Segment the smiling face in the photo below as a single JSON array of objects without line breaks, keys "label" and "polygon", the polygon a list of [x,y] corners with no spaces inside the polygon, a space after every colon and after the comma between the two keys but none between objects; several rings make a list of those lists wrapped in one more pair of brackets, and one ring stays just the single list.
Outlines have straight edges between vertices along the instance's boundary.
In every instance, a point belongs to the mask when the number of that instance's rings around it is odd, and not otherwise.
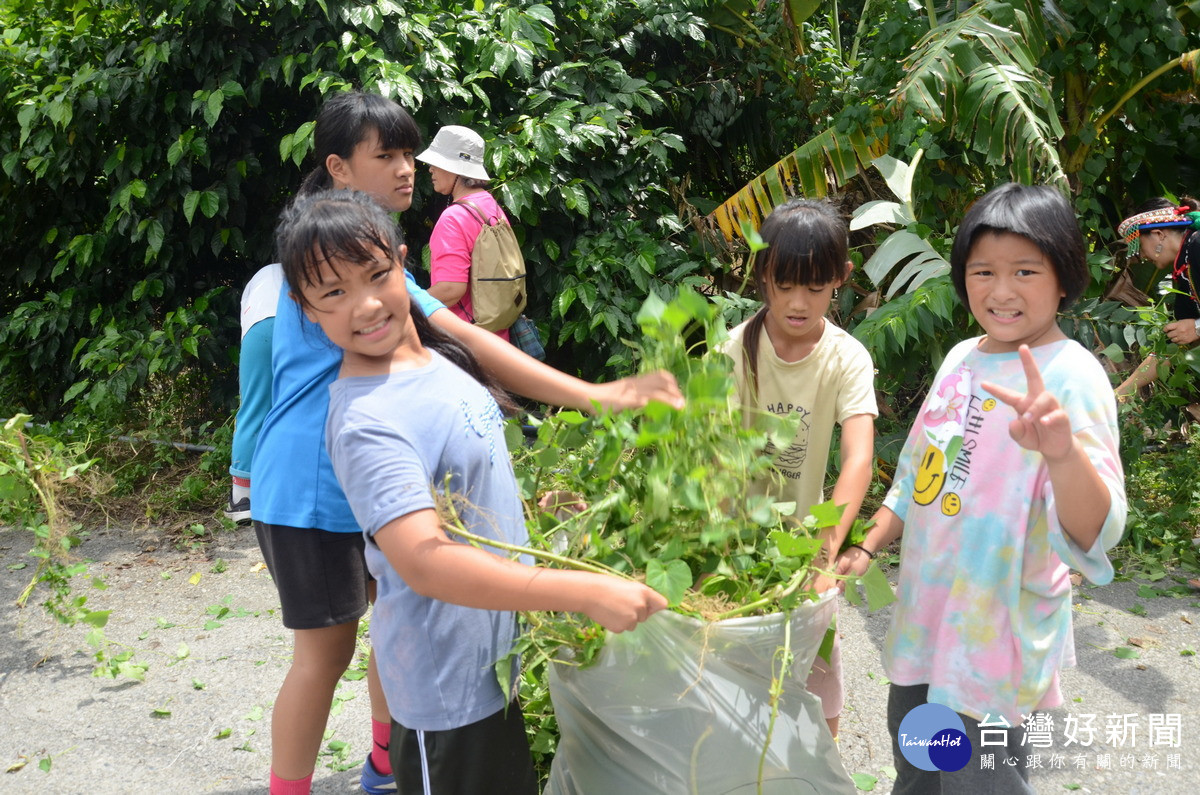
[{"label": "smiling face", "polygon": [[[346,376],[383,374],[403,367],[406,362],[419,365],[424,354],[411,319],[409,298],[403,269],[377,248],[377,255],[373,261],[365,263],[321,260],[311,283],[302,287],[305,316],[319,325],[332,342],[344,351],[341,374]],[[406,253],[402,245],[400,258]]]},{"label": "smiling face", "polygon": [[403,212],[411,206],[414,186],[414,150],[410,148],[398,149],[388,149],[383,146],[376,131],[372,130],[354,148],[349,159],[330,154],[326,165],[335,187],[342,189],[351,188],[370,194],[391,212]]},{"label": "smiling face", "polygon": [[1059,303],[1065,295],[1053,264],[1033,242],[1023,236],[1006,232],[985,232],[976,238],[967,257],[964,272],[964,283],[970,311],[988,336],[980,348],[991,353],[1016,351],[1022,343],[1033,347],[1065,338],[1057,323]]}]

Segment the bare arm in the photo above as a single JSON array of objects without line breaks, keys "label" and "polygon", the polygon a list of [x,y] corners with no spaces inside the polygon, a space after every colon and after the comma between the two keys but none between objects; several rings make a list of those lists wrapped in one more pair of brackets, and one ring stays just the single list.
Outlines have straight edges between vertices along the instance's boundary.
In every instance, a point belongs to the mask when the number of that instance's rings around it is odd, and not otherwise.
[{"label": "bare arm", "polygon": [[628,631],[667,605],[664,597],[642,584],[608,575],[533,567],[503,558],[484,550],[450,540],[442,529],[435,511],[426,508],[391,521],[375,534],[374,539],[400,577],[416,592],[433,599],[480,609],[522,611],[541,610],[583,613],[612,632]]},{"label": "bare arm", "polygon": [[671,374],[662,371],[598,384],[588,382],[554,369],[525,354],[515,346],[492,333],[464,321],[448,311],[438,311],[429,316],[432,322],[465,344],[482,364],[507,390],[543,403],[589,411],[593,410],[593,401],[603,407],[616,409],[640,407],[653,399],[678,407],[684,402],[676,381]]},{"label": "bare arm", "polygon": [[459,302],[467,292],[468,284],[464,282],[441,281],[433,284],[426,292],[441,302],[448,307],[453,306]]},{"label": "bare arm", "polygon": [[[839,552],[860,509],[872,476],[872,463],[874,452],[874,417],[868,413],[847,418],[841,425],[841,452],[839,474],[830,498],[836,505],[845,506],[841,519],[836,526],[823,529],[821,535],[824,540],[822,567],[832,568],[837,559]],[[835,584],[830,577],[820,576],[813,585],[820,593]]]},{"label": "bare arm", "polygon": [[[890,544],[903,533],[904,523],[890,508],[881,507],[873,517],[875,523],[863,541],[861,546],[873,555]],[[870,557],[863,549],[851,548],[841,555],[838,560],[837,573],[841,575],[861,576],[870,565]]]}]

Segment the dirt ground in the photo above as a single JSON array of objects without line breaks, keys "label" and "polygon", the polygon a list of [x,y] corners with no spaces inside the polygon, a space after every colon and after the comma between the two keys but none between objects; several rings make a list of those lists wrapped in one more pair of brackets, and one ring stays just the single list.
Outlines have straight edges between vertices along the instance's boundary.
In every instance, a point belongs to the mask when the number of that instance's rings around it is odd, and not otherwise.
[{"label": "dirt ground", "polygon": [[[180,549],[147,532],[94,531],[78,551],[91,562],[74,587],[92,609],[112,611],[100,646],[107,660],[132,651],[129,662],[145,664],[144,681],[93,677],[97,650],[87,642],[90,626],[64,627],[51,621],[36,603],[20,611],[13,603],[33,572],[27,534],[0,529],[0,631],[7,640],[0,652],[0,790],[6,793],[61,793],[264,793],[269,764],[271,703],[288,665],[291,639],[277,617],[278,600],[249,528],[224,533],[203,549]],[[1031,778],[1038,793],[1194,793],[1200,780],[1200,600],[1180,573],[1153,580],[1143,578],[1077,589],[1074,619],[1079,666],[1062,675],[1066,705],[1053,711],[1048,747],[1030,745],[1030,756],[1038,759]],[[889,620],[886,609],[869,616],[864,609],[843,605],[840,618],[847,697],[839,744],[843,761],[862,789],[885,794],[891,790],[891,747],[885,723],[887,688],[878,652]],[[314,793],[358,792],[358,769],[370,745],[365,681],[345,681],[338,692],[326,748],[314,776]],[[1089,746],[1081,730],[1069,744],[1067,728],[1088,724],[1096,729]],[[91,585],[92,577],[105,582],[104,590]]]}]

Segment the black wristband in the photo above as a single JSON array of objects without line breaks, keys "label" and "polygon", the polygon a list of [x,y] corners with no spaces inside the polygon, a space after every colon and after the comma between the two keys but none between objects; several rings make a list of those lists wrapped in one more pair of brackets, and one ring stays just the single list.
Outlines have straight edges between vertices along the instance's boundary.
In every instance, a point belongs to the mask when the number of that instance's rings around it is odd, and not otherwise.
[{"label": "black wristband", "polygon": [[874,553],[868,550],[860,544],[850,544],[849,547],[859,549],[867,555],[869,559],[874,560],[877,553]]}]

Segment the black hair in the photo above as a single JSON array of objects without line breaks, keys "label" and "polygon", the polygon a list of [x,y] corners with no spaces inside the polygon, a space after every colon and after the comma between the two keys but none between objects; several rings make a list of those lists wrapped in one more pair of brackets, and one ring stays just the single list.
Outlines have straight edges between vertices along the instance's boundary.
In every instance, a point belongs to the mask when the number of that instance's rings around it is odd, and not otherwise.
[{"label": "black hair", "polygon": [[1131,216],[1158,209],[1162,209],[1173,208],[1181,206],[1187,206],[1190,211],[1200,211],[1200,202],[1191,197],[1183,196],[1177,202],[1163,197],[1155,197],[1147,200],[1134,209],[1128,214]]},{"label": "black hair", "polygon": [[407,111],[393,100],[378,94],[350,91],[333,95],[325,102],[318,113],[313,130],[315,166],[304,179],[300,189],[301,194],[334,187],[325,162],[332,153],[348,160],[357,145],[366,139],[374,131],[384,149],[419,149],[421,142],[420,132],[415,122]]},{"label": "black hair", "polygon": [[[275,232],[276,247],[290,293],[301,308],[312,308],[303,293],[303,287],[315,285],[323,262],[337,273],[338,263],[372,264],[382,250],[400,270],[400,248],[403,244],[403,235],[386,210],[367,194],[351,190],[328,190],[298,195],[282,213]],[[480,382],[493,395],[503,412],[512,413],[516,408],[511,398],[462,343],[433,324],[410,296],[410,314],[420,343],[446,358]]]},{"label": "black hair", "polygon": [[970,310],[965,284],[965,271],[968,258],[977,239],[984,234],[1012,233],[1026,238],[1038,248],[1052,264],[1064,295],[1058,304],[1061,311],[1071,305],[1083,292],[1089,281],[1085,245],[1073,207],[1061,191],[1050,186],[1033,186],[1007,183],[993,189],[973,203],[965,215],[953,242],[950,259],[952,281],[962,304]]},{"label": "black hair", "polygon": [[756,392],[758,383],[758,348],[768,308],[766,304],[769,284],[823,285],[843,279],[847,276],[848,229],[845,220],[830,202],[797,198],[776,207],[761,225],[759,235],[768,247],[754,253],[751,266],[757,292],[764,305],[750,320],[743,336],[742,351],[748,375]]}]

